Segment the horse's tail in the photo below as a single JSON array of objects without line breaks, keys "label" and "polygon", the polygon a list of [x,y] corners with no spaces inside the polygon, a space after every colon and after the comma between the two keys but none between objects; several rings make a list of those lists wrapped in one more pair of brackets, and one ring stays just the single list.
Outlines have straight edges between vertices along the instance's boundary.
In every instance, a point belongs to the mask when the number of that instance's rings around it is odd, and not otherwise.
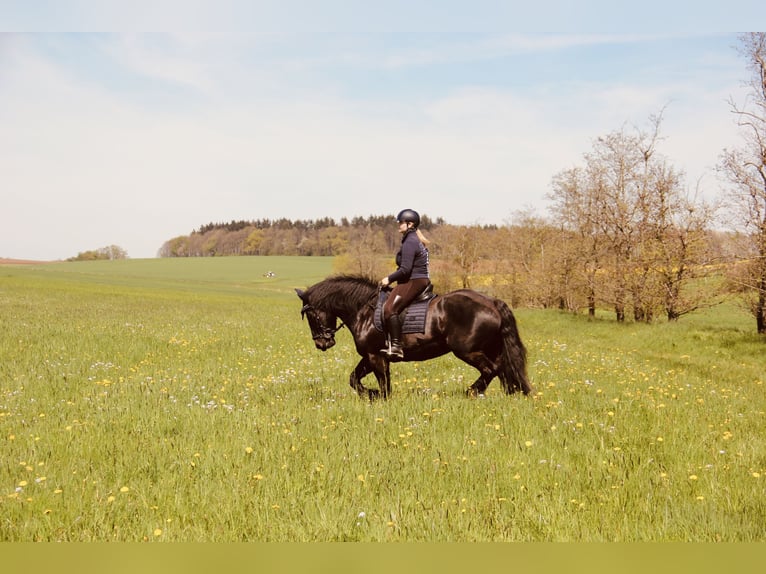
[{"label": "horse's tail", "polygon": [[501,365],[498,375],[505,390],[509,394],[519,391],[529,395],[533,390],[528,380],[526,366],[527,353],[519,335],[515,317],[507,304],[499,299],[495,299],[495,305],[502,319],[501,328],[501,334],[503,341],[501,356]]}]

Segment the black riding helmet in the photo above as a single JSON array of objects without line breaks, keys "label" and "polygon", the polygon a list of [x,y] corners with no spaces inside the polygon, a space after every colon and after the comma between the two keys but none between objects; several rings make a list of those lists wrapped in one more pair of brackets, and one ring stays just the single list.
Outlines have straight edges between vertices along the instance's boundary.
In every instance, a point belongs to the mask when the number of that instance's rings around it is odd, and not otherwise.
[{"label": "black riding helmet", "polygon": [[405,222],[412,222],[414,227],[417,228],[420,223],[420,218],[419,214],[415,211],[411,209],[405,209],[400,211],[396,218],[398,223]]}]

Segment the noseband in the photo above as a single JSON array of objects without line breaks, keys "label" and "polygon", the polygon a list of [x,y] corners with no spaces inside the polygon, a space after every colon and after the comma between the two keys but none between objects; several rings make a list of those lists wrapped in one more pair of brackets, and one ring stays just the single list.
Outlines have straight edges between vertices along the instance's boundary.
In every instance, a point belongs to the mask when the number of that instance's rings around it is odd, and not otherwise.
[{"label": "noseband", "polygon": [[[331,328],[324,325],[320,325],[316,328],[319,332],[318,334],[314,334],[312,328],[312,336],[313,340],[326,339],[333,339],[335,334],[342,328],[346,325],[341,321],[340,325],[335,328]],[[302,307],[301,312],[302,319],[308,311],[315,309],[311,305],[307,303]]]}]

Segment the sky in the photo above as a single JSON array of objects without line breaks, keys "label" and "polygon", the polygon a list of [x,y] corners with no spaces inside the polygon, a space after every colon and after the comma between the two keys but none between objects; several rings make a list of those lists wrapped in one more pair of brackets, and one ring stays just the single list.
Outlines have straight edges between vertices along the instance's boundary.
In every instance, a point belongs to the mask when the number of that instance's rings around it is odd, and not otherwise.
[{"label": "sky", "polygon": [[[0,257],[42,260],[66,259],[87,250],[118,244],[133,258],[154,258],[164,242],[211,222],[262,219],[313,219],[395,214],[406,207],[457,225],[509,223],[522,210],[546,215],[553,176],[580,164],[595,138],[617,130],[648,129],[650,116],[663,112],[660,152],[686,174],[685,185],[713,199],[721,190],[713,169],[722,150],[741,144],[728,99],[744,102],[748,73],[737,47],[737,23],[703,1],[694,15],[648,0],[641,15],[621,3],[591,2],[540,4],[520,15],[513,11],[518,2],[297,2],[153,2],[138,10],[112,8],[108,2],[0,1]],[[666,15],[658,27],[657,9]]]}]

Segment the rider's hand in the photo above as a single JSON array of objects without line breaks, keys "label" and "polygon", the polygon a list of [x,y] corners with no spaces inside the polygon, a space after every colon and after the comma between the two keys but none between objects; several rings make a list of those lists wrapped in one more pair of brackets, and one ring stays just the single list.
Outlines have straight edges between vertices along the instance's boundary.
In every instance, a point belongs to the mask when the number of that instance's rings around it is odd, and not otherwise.
[{"label": "rider's hand", "polygon": [[389,285],[389,280],[387,276],[380,280],[380,285],[384,287]]}]

